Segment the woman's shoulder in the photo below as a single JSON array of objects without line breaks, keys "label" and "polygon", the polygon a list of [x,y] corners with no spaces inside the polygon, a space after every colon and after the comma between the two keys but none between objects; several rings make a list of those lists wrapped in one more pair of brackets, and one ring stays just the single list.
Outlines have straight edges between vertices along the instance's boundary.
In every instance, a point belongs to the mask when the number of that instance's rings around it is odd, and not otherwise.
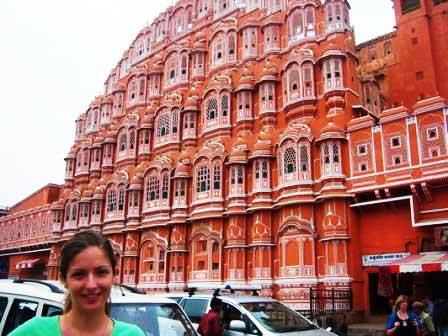
[{"label": "woman's shoulder", "polygon": [[113,332],[113,336],[143,336],[145,335],[143,331],[136,325],[123,322],[122,321],[114,320],[115,324],[114,330]]},{"label": "woman's shoulder", "polygon": [[39,336],[41,335],[56,336],[60,335],[58,320],[59,316],[53,316],[51,317],[35,317],[29,320],[11,332],[9,335],[14,336],[20,336],[24,335],[29,336]]}]

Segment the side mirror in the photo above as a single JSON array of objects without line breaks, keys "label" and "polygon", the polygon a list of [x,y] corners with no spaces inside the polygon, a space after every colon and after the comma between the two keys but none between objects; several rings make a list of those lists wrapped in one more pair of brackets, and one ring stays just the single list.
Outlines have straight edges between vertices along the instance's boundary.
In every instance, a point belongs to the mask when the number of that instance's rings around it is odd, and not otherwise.
[{"label": "side mirror", "polygon": [[240,320],[232,320],[230,323],[229,328],[230,330],[242,332],[246,331],[246,325],[244,321]]}]

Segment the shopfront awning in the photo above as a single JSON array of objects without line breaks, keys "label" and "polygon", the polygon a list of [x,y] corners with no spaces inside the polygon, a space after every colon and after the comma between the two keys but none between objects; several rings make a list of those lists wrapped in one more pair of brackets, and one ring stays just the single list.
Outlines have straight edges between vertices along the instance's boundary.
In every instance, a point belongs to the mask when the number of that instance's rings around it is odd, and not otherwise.
[{"label": "shopfront awning", "polygon": [[448,252],[430,252],[426,253],[422,253],[414,255],[410,255],[401,259],[394,261],[389,264],[383,265],[389,268],[392,273],[402,273],[425,272],[429,272],[448,271]]},{"label": "shopfront awning", "polygon": [[16,269],[29,269],[33,267],[40,259],[38,258],[36,259],[22,260],[16,264]]}]

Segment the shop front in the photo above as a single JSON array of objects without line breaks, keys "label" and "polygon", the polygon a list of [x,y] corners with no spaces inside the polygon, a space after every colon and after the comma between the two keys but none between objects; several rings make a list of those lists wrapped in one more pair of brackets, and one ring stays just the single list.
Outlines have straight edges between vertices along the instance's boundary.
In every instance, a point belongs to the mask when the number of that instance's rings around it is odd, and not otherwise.
[{"label": "shop front", "polygon": [[[363,256],[363,263],[367,272],[368,276],[369,306],[371,314],[386,314],[390,313],[395,298],[399,295],[403,294],[409,296],[411,301],[416,300],[423,300],[426,296],[432,300],[443,298],[448,298],[448,252],[444,251],[436,251],[416,254],[402,253],[383,255]],[[370,257],[370,263],[367,261]]]}]

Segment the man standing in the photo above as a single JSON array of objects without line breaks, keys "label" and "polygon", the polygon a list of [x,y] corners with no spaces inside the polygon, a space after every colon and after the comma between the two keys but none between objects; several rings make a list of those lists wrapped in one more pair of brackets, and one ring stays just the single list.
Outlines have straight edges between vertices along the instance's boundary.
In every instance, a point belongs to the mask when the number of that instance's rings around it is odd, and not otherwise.
[{"label": "man standing", "polygon": [[202,316],[201,320],[199,324],[198,331],[202,336],[223,336],[224,328],[220,324],[220,320],[219,315],[222,309],[222,300],[218,298],[214,297],[211,301],[210,306],[211,308],[208,313]]},{"label": "man standing", "polygon": [[412,304],[412,309],[414,313],[415,314],[419,317],[422,324],[422,331],[421,335],[424,336],[434,336],[435,334],[435,329],[433,321],[430,315],[423,310],[425,306],[422,302],[416,301]]}]

